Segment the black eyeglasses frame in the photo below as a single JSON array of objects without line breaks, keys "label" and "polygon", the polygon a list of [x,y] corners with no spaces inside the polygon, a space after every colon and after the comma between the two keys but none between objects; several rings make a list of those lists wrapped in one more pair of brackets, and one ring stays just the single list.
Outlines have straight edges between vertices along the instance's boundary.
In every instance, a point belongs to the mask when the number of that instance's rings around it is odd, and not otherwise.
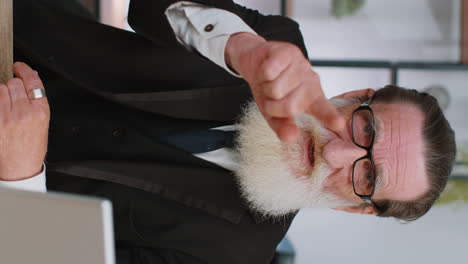
[{"label": "black eyeglasses frame", "polygon": [[[370,105],[373,100],[369,100],[369,101],[362,103],[358,108],[353,111],[352,116],[351,126],[352,138],[353,143],[360,148],[364,149],[368,152],[366,155],[358,159],[353,163],[352,178],[353,190],[355,194],[359,197],[366,203],[375,206],[375,203],[371,199],[375,191],[375,187],[376,183],[375,178],[376,176],[374,163],[372,157],[372,151],[376,133],[375,130],[375,122],[374,113]],[[372,129],[373,131],[370,144],[368,147],[360,145],[361,144],[356,143],[354,135],[354,119],[355,113],[362,110],[366,110],[370,111],[372,119]],[[356,164],[363,159],[369,159],[371,163],[371,171],[373,171],[373,185],[371,194],[367,195],[358,194],[355,187],[354,177],[355,169]]]}]

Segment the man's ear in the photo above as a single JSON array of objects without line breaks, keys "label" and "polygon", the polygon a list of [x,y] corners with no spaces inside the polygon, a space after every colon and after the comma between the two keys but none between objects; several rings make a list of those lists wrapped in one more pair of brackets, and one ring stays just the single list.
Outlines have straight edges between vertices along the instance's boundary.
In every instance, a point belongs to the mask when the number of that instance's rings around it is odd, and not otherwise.
[{"label": "man's ear", "polygon": [[369,206],[355,206],[337,207],[332,209],[337,210],[344,211],[350,213],[355,213],[362,214],[375,215],[377,214],[377,210],[371,205],[367,205]]},{"label": "man's ear", "polygon": [[375,90],[370,88],[368,89],[366,89],[356,90],[344,93],[340,95],[338,95],[332,98],[333,99],[340,99],[359,98],[368,98],[372,97],[375,92]]}]

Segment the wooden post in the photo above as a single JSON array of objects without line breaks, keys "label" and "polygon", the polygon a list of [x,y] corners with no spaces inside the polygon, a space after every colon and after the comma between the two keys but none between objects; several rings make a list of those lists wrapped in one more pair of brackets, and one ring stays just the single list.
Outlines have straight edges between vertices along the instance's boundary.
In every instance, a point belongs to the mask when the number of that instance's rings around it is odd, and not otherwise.
[{"label": "wooden post", "polygon": [[0,84],[5,82],[13,77],[12,69],[13,61],[13,0],[0,0]]},{"label": "wooden post", "polygon": [[468,64],[468,0],[462,0],[462,6],[461,11],[462,9],[461,18],[461,63],[466,64]]}]

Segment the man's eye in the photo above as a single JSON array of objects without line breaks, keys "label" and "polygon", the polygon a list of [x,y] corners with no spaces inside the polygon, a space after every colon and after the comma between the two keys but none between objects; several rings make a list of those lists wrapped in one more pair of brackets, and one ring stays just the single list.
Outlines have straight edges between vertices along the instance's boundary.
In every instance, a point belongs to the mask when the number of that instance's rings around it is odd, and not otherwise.
[{"label": "man's eye", "polygon": [[372,172],[368,172],[366,176],[368,181],[373,181],[374,177]]},{"label": "man's eye", "polygon": [[368,136],[371,136],[373,132],[373,130],[372,126],[370,122],[367,122],[364,128],[363,129],[364,134]]}]

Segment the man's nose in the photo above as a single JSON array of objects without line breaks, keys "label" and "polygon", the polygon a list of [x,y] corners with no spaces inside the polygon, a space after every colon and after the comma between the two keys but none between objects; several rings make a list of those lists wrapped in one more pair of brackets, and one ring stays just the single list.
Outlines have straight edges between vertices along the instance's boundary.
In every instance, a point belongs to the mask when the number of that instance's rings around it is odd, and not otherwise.
[{"label": "man's nose", "polygon": [[324,146],[322,156],[326,160],[330,167],[335,168],[342,168],[348,166],[352,166],[355,160],[359,159],[367,154],[366,150],[357,146],[351,141],[343,140],[339,138],[335,138],[329,142]]}]

